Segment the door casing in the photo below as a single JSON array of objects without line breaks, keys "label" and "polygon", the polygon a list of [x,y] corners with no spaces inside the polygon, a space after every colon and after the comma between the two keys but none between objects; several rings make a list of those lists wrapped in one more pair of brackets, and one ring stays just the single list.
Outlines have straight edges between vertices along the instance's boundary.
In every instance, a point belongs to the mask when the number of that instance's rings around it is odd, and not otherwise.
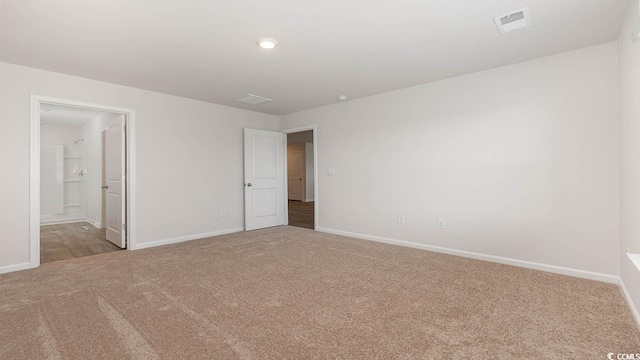
[{"label": "door casing", "polygon": [[30,179],[29,192],[30,196],[29,205],[29,267],[34,268],[40,266],[40,111],[41,105],[56,105],[116,113],[125,115],[125,125],[127,129],[126,144],[126,170],[127,174],[126,195],[126,216],[127,250],[136,250],[136,179],[135,110],[105,105],[87,103],[70,100],[36,95],[32,94],[30,98]]}]

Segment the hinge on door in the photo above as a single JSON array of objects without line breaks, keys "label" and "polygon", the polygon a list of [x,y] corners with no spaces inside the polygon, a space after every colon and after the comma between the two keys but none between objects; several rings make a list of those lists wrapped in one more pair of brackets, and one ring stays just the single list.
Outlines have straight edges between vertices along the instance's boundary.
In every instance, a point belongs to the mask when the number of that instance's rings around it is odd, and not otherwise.
[{"label": "hinge on door", "polygon": [[126,231],[126,224],[122,224],[122,230],[125,231]]},{"label": "hinge on door", "polygon": [[122,181],[125,181],[126,183],[126,175],[122,175]]}]

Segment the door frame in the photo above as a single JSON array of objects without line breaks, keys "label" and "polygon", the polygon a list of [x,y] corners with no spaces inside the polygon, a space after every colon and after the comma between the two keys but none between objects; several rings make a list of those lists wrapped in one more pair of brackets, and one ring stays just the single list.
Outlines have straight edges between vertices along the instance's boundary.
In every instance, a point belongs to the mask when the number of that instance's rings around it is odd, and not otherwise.
[{"label": "door frame", "polygon": [[125,118],[126,134],[126,169],[127,173],[126,184],[126,224],[127,250],[136,250],[136,157],[135,134],[135,110],[105,105],[95,104],[30,94],[30,147],[29,220],[29,267],[34,268],[40,266],[40,130],[40,111],[41,105],[56,105],[123,114]]},{"label": "door frame", "polygon": [[[318,145],[317,141],[318,137],[317,132],[317,125],[310,125],[296,128],[282,129],[281,132],[285,134],[284,145],[286,151],[288,143],[288,134],[312,130],[313,132],[313,149],[314,153],[313,157],[314,161],[314,230],[319,229],[319,203],[318,180],[319,175],[318,170]],[[284,198],[285,196],[285,225],[289,225],[288,200],[288,182],[285,180]],[[285,152],[284,161],[284,175],[286,179],[288,172],[287,156]]]}]

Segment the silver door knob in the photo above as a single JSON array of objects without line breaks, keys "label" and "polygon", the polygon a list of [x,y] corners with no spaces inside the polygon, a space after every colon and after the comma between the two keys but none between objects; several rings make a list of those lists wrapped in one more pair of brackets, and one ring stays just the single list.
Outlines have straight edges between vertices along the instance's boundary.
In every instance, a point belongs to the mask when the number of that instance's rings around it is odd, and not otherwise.
[{"label": "silver door knob", "polygon": [[248,183],[247,185],[248,187],[252,187],[252,183]]},{"label": "silver door knob", "polygon": [[103,189],[107,189],[110,187],[107,185],[100,187]]}]

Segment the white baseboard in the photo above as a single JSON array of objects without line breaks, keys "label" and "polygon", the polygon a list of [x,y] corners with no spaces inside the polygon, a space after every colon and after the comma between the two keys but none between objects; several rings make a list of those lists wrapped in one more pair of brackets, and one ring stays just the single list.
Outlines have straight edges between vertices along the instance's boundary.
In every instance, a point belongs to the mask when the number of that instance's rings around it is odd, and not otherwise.
[{"label": "white baseboard", "polygon": [[30,263],[26,262],[28,263],[23,263],[12,265],[4,266],[0,267],[0,274],[2,274],[16,271],[25,270],[31,268]]},{"label": "white baseboard", "polygon": [[86,221],[87,222],[96,228],[101,229],[101,224],[94,220],[90,218],[87,218]]},{"label": "white baseboard", "polygon": [[41,226],[52,225],[57,225],[74,223],[85,222],[90,222],[88,219],[84,218],[78,218],[76,219],[70,219],[54,221],[44,221],[40,223]]},{"label": "white baseboard", "polygon": [[240,228],[235,228],[215,231],[206,233],[190,235],[148,242],[141,243],[137,243],[135,247],[135,251],[136,250],[177,243],[193,240],[211,237],[228,234],[240,232],[245,231],[244,227],[238,227]]},{"label": "white baseboard", "polygon": [[322,232],[373,241],[396,245],[431,251],[441,253],[463,257],[515,266],[565,275],[616,284],[620,281],[618,276],[576,269],[557,266],[521,260],[490,255],[460,250],[405,241],[344,231],[319,227],[315,230]]},{"label": "white baseboard", "polygon": [[640,329],[640,314],[631,297],[624,283],[620,277],[619,282],[619,286],[623,295],[632,314],[636,322],[636,324]]}]

